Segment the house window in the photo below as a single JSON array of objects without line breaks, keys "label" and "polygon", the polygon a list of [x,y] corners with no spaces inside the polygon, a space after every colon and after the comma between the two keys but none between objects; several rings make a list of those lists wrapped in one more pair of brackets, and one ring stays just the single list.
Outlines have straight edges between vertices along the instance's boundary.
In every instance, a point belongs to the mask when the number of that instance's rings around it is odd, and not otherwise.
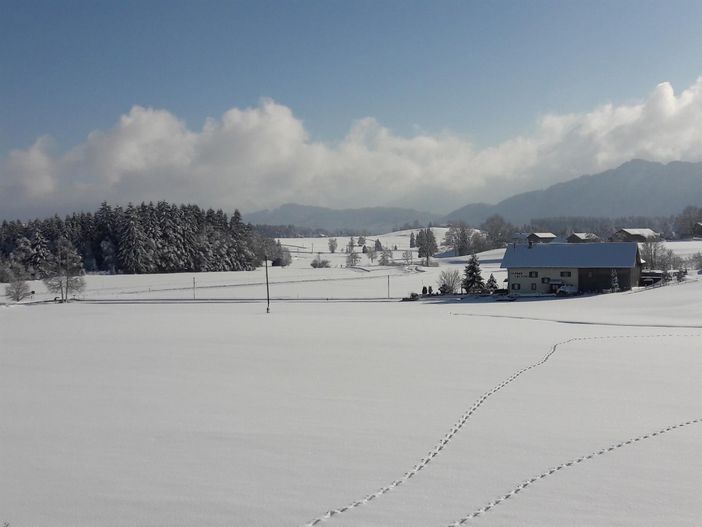
[{"label": "house window", "polygon": [[520,284],[518,283],[513,283],[511,286],[512,289],[515,290],[519,290],[520,288]]},{"label": "house window", "polygon": [[561,271],[560,274],[561,277],[571,277],[571,271]]},{"label": "house window", "polygon": [[537,278],[538,276],[538,271],[529,271],[529,277],[532,278]]},{"label": "house window", "polygon": [[536,283],[532,283],[531,286],[531,290],[534,291],[537,289],[537,285]]},{"label": "house window", "polygon": [[541,282],[541,283],[545,284],[549,284],[550,282],[550,278],[548,277],[542,277]]}]

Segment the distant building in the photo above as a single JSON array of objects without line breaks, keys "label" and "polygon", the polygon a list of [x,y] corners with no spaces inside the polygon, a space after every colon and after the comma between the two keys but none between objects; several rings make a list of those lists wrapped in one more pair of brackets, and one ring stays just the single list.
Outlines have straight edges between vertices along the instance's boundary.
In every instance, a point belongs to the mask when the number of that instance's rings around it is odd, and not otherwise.
[{"label": "distant building", "polygon": [[567,243],[589,243],[600,242],[600,238],[596,234],[592,233],[576,233],[574,232],[567,237]]},{"label": "distant building", "polygon": [[633,242],[642,243],[648,241],[656,240],[660,239],[660,234],[648,228],[624,228],[619,230],[612,236],[611,240],[617,242]]},{"label": "distant building", "polygon": [[540,243],[549,243],[555,240],[558,237],[554,234],[549,232],[532,232],[527,237],[528,242],[533,244]]},{"label": "distant building", "polygon": [[637,243],[613,242],[614,243],[534,244],[530,246],[512,244],[507,247],[501,267],[508,269],[508,285],[509,293],[514,295],[547,294],[557,293],[562,286],[569,286],[579,292],[598,292],[612,288],[612,273],[616,271],[619,288],[624,291],[638,285],[642,262]]},{"label": "distant building", "polygon": [[702,238],[702,222],[697,222],[693,228],[693,237],[698,238]]}]

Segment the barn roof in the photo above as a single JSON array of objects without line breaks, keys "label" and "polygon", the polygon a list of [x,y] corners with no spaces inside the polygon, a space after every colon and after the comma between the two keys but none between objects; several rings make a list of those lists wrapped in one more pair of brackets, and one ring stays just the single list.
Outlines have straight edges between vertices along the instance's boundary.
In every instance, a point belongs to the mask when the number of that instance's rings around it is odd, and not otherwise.
[{"label": "barn roof", "polygon": [[531,247],[522,245],[509,245],[502,260],[501,268],[632,268],[640,259],[638,248],[638,244],[631,242],[615,242],[611,243],[563,244],[536,244]]},{"label": "barn roof", "polygon": [[651,229],[647,228],[622,228],[619,232],[624,232],[630,235],[635,236],[642,236],[646,238],[655,238],[660,235]]},{"label": "barn roof", "polygon": [[572,236],[580,239],[584,241],[591,240],[595,240],[600,238],[595,234],[593,233],[583,232],[574,232],[569,236]]},{"label": "barn roof", "polygon": [[548,232],[533,232],[528,236],[534,236],[542,239],[546,239],[551,238],[551,239],[556,238],[556,235],[552,233]]}]

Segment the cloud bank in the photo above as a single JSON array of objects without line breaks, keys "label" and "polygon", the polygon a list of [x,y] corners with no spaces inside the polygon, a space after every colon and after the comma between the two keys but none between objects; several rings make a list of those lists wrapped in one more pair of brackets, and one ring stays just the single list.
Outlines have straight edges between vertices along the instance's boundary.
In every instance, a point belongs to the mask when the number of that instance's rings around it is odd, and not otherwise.
[{"label": "cloud bank", "polygon": [[303,123],[288,107],[265,98],[257,107],[229,110],[217,119],[208,119],[200,131],[190,130],[181,119],[166,110],[135,106],[109,130],[92,132],[83,143],[66,152],[58,152],[50,137],[40,137],[29,148],[14,150],[0,159],[0,208],[3,217],[25,217],[79,209],[92,210],[103,200],[118,203],[165,200],[247,211],[293,202],[334,207],[355,207],[394,204],[441,212],[470,202],[499,200],[518,191],[540,188],[581,175],[609,169],[633,158],[665,162],[675,160],[702,161],[702,77],[677,96],[669,83],[660,83],[645,100],[623,105],[604,104],[587,113],[547,115],[540,119],[532,135],[515,137],[493,147],[477,148],[470,141],[450,133],[404,137],[392,133],[371,117],[356,121],[342,140],[333,144],[311,141]]}]

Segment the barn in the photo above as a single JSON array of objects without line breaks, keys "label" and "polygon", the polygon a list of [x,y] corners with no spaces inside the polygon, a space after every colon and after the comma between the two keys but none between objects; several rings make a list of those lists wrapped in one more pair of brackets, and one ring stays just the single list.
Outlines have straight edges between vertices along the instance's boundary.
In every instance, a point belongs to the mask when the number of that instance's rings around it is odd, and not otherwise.
[{"label": "barn", "polygon": [[508,269],[508,285],[509,293],[515,295],[554,294],[563,286],[570,286],[571,290],[583,293],[595,293],[612,289],[613,276],[616,276],[620,290],[627,290],[638,285],[642,262],[639,252],[638,244],[626,242],[614,242],[610,243],[561,243],[522,245],[513,244],[507,247],[501,267]]},{"label": "barn", "polygon": [[592,243],[599,242],[600,238],[596,234],[592,233],[582,232],[574,232],[567,237],[567,243]]},{"label": "barn", "polygon": [[533,244],[540,243],[551,243],[558,237],[554,234],[549,232],[531,232],[527,237],[528,242]]},{"label": "barn", "polygon": [[627,242],[635,242],[642,243],[660,239],[660,234],[648,228],[623,228],[616,231],[612,237],[612,241]]}]

